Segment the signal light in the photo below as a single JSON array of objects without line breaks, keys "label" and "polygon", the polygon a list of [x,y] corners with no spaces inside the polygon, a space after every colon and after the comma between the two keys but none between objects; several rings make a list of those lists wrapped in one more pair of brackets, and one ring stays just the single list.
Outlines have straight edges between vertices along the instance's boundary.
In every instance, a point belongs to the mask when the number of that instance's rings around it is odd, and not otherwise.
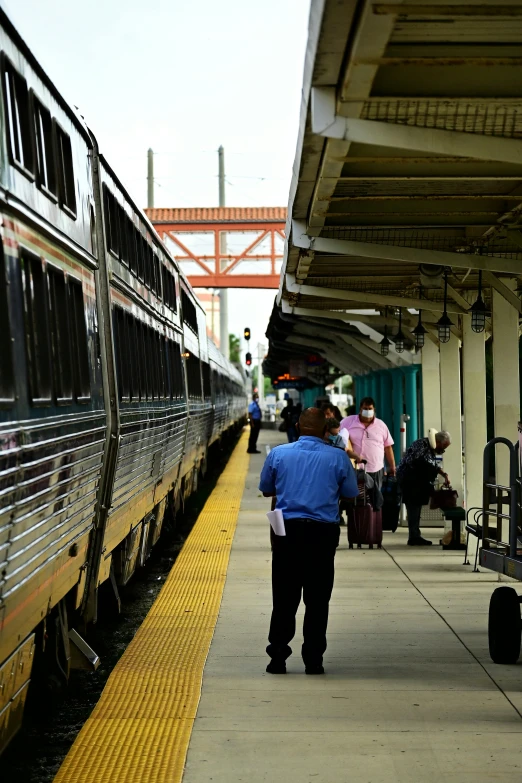
[{"label": "signal light", "polygon": [[250,328],[246,327],[245,329],[244,327],[244,339],[247,341],[249,341],[251,337],[251,332]]},{"label": "signal light", "polygon": [[251,366],[252,362],[252,357],[251,353],[246,353],[245,362],[247,366]]}]

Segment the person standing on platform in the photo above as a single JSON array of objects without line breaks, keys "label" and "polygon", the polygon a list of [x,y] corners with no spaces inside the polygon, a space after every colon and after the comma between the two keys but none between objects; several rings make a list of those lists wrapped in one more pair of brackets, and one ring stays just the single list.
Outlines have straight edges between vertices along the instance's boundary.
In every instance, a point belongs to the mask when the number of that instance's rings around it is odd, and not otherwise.
[{"label": "person standing on platform", "polygon": [[446,485],[450,484],[448,474],[441,469],[437,462],[437,455],[442,455],[451,443],[451,436],[446,430],[434,434],[434,440],[431,444],[428,437],[419,439],[413,442],[405,452],[397,469],[397,478],[401,488],[402,502],[406,505],[409,533],[408,546],[427,546],[432,545],[432,541],[422,538],[420,528],[420,518],[423,506],[429,503],[434,481],[439,474],[443,477]]},{"label": "person standing on platform", "polygon": [[306,606],[303,629],[302,656],[307,674],[324,674],[323,655],[327,647],[326,634],[330,599],[334,581],[334,559],[339,540],[339,499],[357,497],[358,490],[355,472],[345,452],[337,448],[331,448],[324,440],[326,420],[323,412],[316,408],[307,408],[301,415],[299,421],[299,438],[297,442],[278,446],[269,453],[262,470],[259,487],[264,496],[277,498],[276,508],[283,513],[286,535],[277,537],[271,529],[272,553],[272,582],[273,608],[266,652],[272,658],[265,671],[272,674],[286,674],[286,659],[293,653],[289,644],[295,635],[296,625],[296,613],[302,597]]},{"label": "person standing on platform", "polygon": [[293,442],[297,440],[297,432],[294,420],[295,408],[292,397],[288,397],[286,407],[282,410],[280,415],[283,420],[287,437],[289,443]]},{"label": "person standing on platform", "polygon": [[393,449],[394,442],[387,426],[384,422],[376,417],[375,403],[372,397],[365,397],[361,402],[358,415],[351,415],[342,420],[340,427],[348,430],[353,449],[359,456],[361,460],[366,460],[366,471],[373,479],[376,490],[376,502],[375,509],[380,510],[383,502],[381,490],[384,473],[384,464],[385,458],[388,466],[387,473],[392,477],[396,472],[395,459]]},{"label": "person standing on platform", "polygon": [[257,448],[257,443],[260,427],[261,429],[261,420],[262,416],[260,407],[258,401],[258,394],[254,392],[252,401],[248,407],[248,414],[250,426],[250,434],[247,453],[253,454],[258,453],[256,454],[262,453]]}]

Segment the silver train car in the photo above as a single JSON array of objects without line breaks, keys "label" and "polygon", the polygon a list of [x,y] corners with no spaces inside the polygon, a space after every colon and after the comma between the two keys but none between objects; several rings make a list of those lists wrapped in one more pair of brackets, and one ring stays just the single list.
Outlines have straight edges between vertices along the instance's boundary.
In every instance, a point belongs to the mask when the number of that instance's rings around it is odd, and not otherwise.
[{"label": "silver train car", "polygon": [[180,268],[99,151],[95,137],[60,95],[0,9],[1,132],[0,146],[0,752],[20,726],[32,670],[37,666],[66,680],[69,674],[69,628],[96,620],[99,587],[109,579],[114,588],[127,582],[158,540],[167,507],[176,511],[196,486],[211,445],[246,422],[245,379],[207,337],[205,314]]}]

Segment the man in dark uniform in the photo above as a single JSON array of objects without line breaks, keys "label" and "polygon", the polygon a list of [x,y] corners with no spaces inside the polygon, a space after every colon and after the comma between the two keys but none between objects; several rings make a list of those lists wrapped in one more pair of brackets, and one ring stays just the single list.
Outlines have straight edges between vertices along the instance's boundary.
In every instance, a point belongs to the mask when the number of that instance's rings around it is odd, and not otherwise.
[{"label": "man in dark uniform", "polygon": [[251,454],[258,453],[262,453],[257,448],[257,443],[260,427],[261,429],[261,420],[262,416],[260,407],[258,401],[258,394],[254,392],[252,401],[248,407],[248,414],[250,426],[250,434],[247,452]]},{"label": "man in dark uniform", "polygon": [[331,447],[323,440],[326,429],[325,413],[316,408],[307,408],[299,418],[299,441],[275,447],[269,454],[262,470],[259,488],[266,497],[277,496],[276,508],[283,513],[286,536],[272,535],[272,579],[273,607],[267,652],[271,659],[266,671],[273,674],[286,674],[286,659],[293,653],[289,645],[295,634],[296,624],[295,618],[302,596],[306,607],[303,629],[302,656],[307,674],[324,674],[323,655],[327,647],[326,634],[330,599],[334,581],[334,559],[339,540],[339,499],[357,497],[358,490],[355,472],[345,452]]}]

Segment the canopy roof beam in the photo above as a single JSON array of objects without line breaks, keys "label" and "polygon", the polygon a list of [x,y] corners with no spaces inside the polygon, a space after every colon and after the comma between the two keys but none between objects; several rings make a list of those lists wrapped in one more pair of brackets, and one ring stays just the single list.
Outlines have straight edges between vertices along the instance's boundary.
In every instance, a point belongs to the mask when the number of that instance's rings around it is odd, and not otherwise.
[{"label": "canopy roof beam", "polygon": [[336,91],[334,87],[313,87],[312,91],[311,114],[313,132],[326,138],[343,140],[349,142],[401,150],[412,150],[425,153],[472,158],[479,160],[503,162],[522,165],[522,144],[519,140],[454,131],[397,124],[379,121],[344,117],[336,113]]},{"label": "canopy roof beam", "polygon": [[417,266],[422,264],[507,273],[517,276],[522,274],[522,260],[495,256],[459,253],[449,251],[431,250],[402,246],[389,245],[358,241],[307,236],[305,222],[293,220],[292,225],[292,233],[291,242],[296,247],[307,250],[312,249],[316,252],[358,257],[364,259],[371,259],[415,264]]},{"label": "canopy roof beam", "polygon": [[[396,295],[388,295],[371,292],[355,291],[351,290],[330,288],[297,283],[293,275],[287,274],[285,278],[285,284],[289,293],[325,298],[340,301],[352,301],[381,306],[410,308],[420,310],[428,308],[432,311],[444,311],[444,303],[425,299],[408,298]],[[463,314],[468,311],[455,302],[447,302],[447,312]]]}]

